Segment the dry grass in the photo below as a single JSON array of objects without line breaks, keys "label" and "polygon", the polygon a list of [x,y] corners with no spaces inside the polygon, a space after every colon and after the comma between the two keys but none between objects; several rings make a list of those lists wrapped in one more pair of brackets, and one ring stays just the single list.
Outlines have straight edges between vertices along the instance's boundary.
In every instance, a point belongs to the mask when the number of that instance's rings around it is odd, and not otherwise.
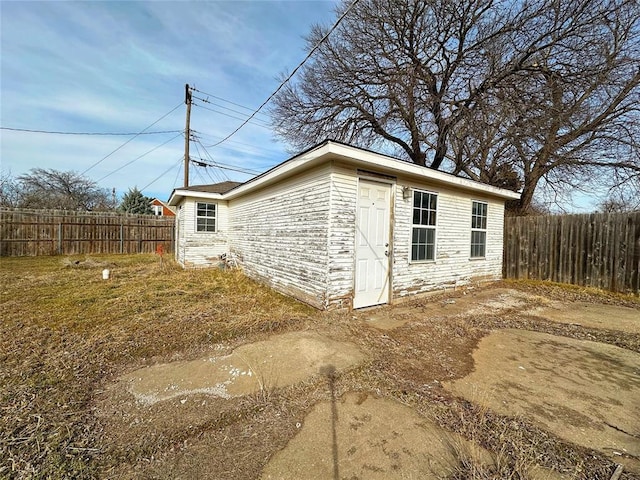
[{"label": "dry grass", "polygon": [[619,293],[590,287],[537,280],[502,280],[501,284],[506,287],[514,288],[530,292],[535,292],[544,296],[564,301],[582,301],[625,306],[633,308],[640,308],[640,295],[628,293]]},{"label": "dry grass", "polygon": [[601,479],[608,480],[612,467],[609,461],[598,454],[566,444],[544,431],[534,427],[522,417],[508,417],[494,414],[486,405],[457,401],[441,412],[439,420],[442,425],[457,432],[477,446],[487,449],[491,454],[491,462],[486,462],[480,454],[470,455],[468,449],[453,445],[460,463],[456,468],[452,480],[530,480],[541,478],[540,466],[561,473],[568,479]]},{"label": "dry grass", "polygon": [[[102,453],[101,430],[91,412],[93,396],[105,379],[121,372],[124,368],[170,358],[195,356],[211,344],[252,334],[300,327],[314,311],[247,279],[237,271],[203,270],[184,271],[165,259],[162,265],[155,255],[65,258],[53,257],[2,259],[0,264],[1,306],[3,318],[0,333],[0,477],[36,478],[91,478],[97,475],[95,458]],[[111,269],[111,280],[103,281],[101,273],[104,267]]]},{"label": "dry grass", "polygon": [[[269,458],[295,434],[306,413],[316,402],[330,400],[325,378],[317,377],[290,387],[275,390],[266,377],[254,395],[224,401],[206,396],[190,398],[184,406],[170,400],[145,409],[108,385],[120,374],[144,365],[171,360],[196,358],[211,351],[212,345],[223,343],[227,349],[274,332],[313,326],[329,336],[354,342],[371,355],[366,363],[336,378],[336,396],[349,391],[365,391],[395,398],[493,453],[497,461],[489,468],[460,452],[460,466],[454,478],[526,478],[533,462],[572,475],[577,479],[609,478],[611,465],[605,458],[565,443],[519,418],[501,417],[482,407],[451,397],[436,380],[460,378],[474,368],[471,354],[478,341],[490,328],[519,327],[579,337],[587,332],[592,338],[634,349],[639,339],[567,326],[556,326],[507,312],[503,317],[430,319],[421,314],[425,299],[378,310],[386,315],[411,316],[410,324],[386,332],[362,326],[362,313],[344,312],[320,313],[249,280],[237,271],[179,269],[174,263],[151,255],[130,256],[52,257],[0,259],[0,285],[2,320],[0,327],[0,478],[200,478],[256,478]],[[507,286],[551,296],[600,299],[594,292],[556,286],[510,282]],[[635,305],[633,298],[604,295],[604,301]],[[109,267],[112,279],[103,282],[101,271]],[[442,301],[439,296],[426,301]]]}]

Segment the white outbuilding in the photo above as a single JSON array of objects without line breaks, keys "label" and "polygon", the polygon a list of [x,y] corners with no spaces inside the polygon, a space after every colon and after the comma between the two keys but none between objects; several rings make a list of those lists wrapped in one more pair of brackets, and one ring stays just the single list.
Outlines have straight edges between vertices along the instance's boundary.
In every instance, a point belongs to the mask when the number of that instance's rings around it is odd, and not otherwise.
[{"label": "white outbuilding", "polygon": [[176,259],[184,267],[218,266],[223,253],[249,276],[267,283],[277,290],[322,309],[341,307],[359,308],[389,303],[406,296],[481,281],[499,279],[502,275],[504,209],[505,201],[519,199],[518,193],[494,187],[337,142],[327,140],[244,183],[228,182],[174,189],[168,204],[176,209]]}]

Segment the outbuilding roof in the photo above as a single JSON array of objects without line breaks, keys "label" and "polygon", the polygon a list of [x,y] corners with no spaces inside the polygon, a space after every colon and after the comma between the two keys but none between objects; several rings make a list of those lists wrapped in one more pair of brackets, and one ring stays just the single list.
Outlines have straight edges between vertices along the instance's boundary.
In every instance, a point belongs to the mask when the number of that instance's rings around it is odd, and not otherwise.
[{"label": "outbuilding roof", "polygon": [[324,162],[332,160],[340,160],[354,165],[359,168],[394,175],[402,175],[424,181],[481,193],[505,199],[520,199],[520,194],[512,191],[488,185],[471,180],[428,168],[392,157],[331,140],[325,141],[277,165],[269,170],[243,183],[235,182],[226,182],[210,185],[193,186],[184,188],[174,189],[169,200],[169,205],[176,205],[185,197],[198,197],[216,199],[233,199],[265,186],[276,183],[297,173]]},{"label": "outbuilding roof", "polygon": [[214,193],[224,194],[242,184],[242,182],[227,181],[212,184],[196,185],[180,188],[180,190]]}]

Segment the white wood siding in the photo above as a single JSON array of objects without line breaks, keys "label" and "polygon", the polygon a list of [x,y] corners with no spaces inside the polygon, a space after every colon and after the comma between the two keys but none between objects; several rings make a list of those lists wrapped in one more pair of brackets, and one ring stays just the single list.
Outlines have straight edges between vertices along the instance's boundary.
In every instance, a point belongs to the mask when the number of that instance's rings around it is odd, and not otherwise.
[{"label": "white wood siding", "polygon": [[[413,294],[431,291],[451,286],[460,286],[473,281],[500,279],[502,275],[504,205],[502,200],[434,185],[420,184],[404,179],[398,179],[394,187],[392,215],[392,298],[398,298]],[[353,295],[355,263],[355,236],[358,172],[356,168],[336,162],[332,168],[331,181],[331,209],[329,233],[329,265],[327,295],[327,307],[349,306]],[[436,260],[431,262],[410,262],[413,197],[404,201],[402,186],[435,192],[438,196],[436,242]],[[484,259],[470,259],[472,200],[486,202],[488,206],[486,255]]]},{"label": "white wood siding", "polygon": [[[500,279],[502,275],[502,266],[504,203],[500,200],[432,185],[416,184],[408,181],[398,180],[395,204],[395,214],[393,270],[393,294],[395,298],[442,288],[465,285],[471,282]],[[436,229],[435,261],[427,262],[410,262],[413,198],[403,200],[402,189],[403,184],[416,189],[438,193]],[[486,257],[482,259],[470,259],[472,201],[485,201],[488,205]]]},{"label": "white wood siding", "polygon": [[178,206],[176,210],[176,218],[175,241],[175,259],[179,264],[184,266],[185,247],[184,242],[184,213],[182,207],[183,203]]},{"label": "white wood siding", "polygon": [[328,246],[329,257],[328,264],[327,307],[351,307],[354,288],[356,219],[357,205],[357,178],[355,169],[334,164],[331,175],[331,210],[329,227]]},{"label": "white wood siding", "polygon": [[247,275],[265,281],[280,291],[295,297],[319,308],[327,308],[328,233],[330,196],[330,165],[326,164],[260,190],[230,201],[230,222],[229,237],[230,249]]},{"label": "white wood siding", "polygon": [[[359,174],[357,168],[342,161],[332,161],[227,202],[200,198],[189,198],[182,202],[177,217],[177,260],[186,267],[211,266],[219,264],[219,255],[231,251],[247,275],[266,282],[278,290],[320,308],[348,307],[352,305],[354,282],[357,195]],[[473,282],[501,278],[502,268],[504,205],[503,200],[433,184],[419,184],[412,180],[397,178],[392,188],[391,228],[392,238],[391,272],[392,298],[396,299],[410,295]],[[410,262],[413,198],[404,200],[403,186],[438,193],[435,262]],[[488,203],[486,258],[470,259],[472,204],[474,200]],[[217,203],[217,231],[213,233],[195,232],[195,206],[196,202]]]},{"label": "white wood siding", "polygon": [[[229,210],[226,201],[222,201],[199,198],[188,198],[182,202],[178,211],[178,228],[177,259],[180,264],[186,267],[202,267],[215,266],[220,263],[219,255],[228,252],[228,240]],[[197,202],[212,203],[216,204],[216,232],[196,232],[196,206]]]}]

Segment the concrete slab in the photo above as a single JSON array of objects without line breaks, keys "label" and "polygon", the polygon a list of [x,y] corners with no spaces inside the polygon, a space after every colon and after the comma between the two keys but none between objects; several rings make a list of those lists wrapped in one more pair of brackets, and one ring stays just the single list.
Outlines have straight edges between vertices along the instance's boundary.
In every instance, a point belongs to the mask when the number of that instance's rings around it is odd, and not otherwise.
[{"label": "concrete slab", "polygon": [[319,373],[321,369],[330,366],[339,371],[355,365],[363,361],[366,356],[352,343],[336,341],[317,333],[304,331],[278,335],[266,340],[241,346],[227,356],[202,358],[196,360],[155,365],[134,371],[120,378],[127,383],[128,390],[142,403],[151,404],[172,398],[201,393],[227,398],[250,394],[261,389],[269,389],[297,383]]},{"label": "concrete slab", "polygon": [[298,435],[291,440],[285,449],[277,453],[264,470],[261,479],[266,480],[279,479],[318,480],[350,478],[383,479],[403,479],[407,478],[434,479],[444,478],[452,472],[456,462],[452,437],[410,408],[390,399],[381,399],[365,394],[352,393],[337,401],[320,403],[307,416]]},{"label": "concrete slab", "polygon": [[494,332],[481,340],[474,354],[475,370],[465,378],[443,384],[449,390],[476,403],[487,405],[496,412],[507,415],[520,415],[533,421],[564,439],[602,452],[619,461],[621,456],[628,455],[630,467],[637,471],[640,465],[640,354],[610,345],[573,339],[529,331],[505,330]]},{"label": "concrete slab", "polygon": [[572,324],[578,324],[585,327],[623,331],[629,333],[636,334],[640,334],[640,310],[627,307],[598,304],[593,304],[582,302],[550,302],[545,306],[541,306],[525,312],[558,322]]}]

